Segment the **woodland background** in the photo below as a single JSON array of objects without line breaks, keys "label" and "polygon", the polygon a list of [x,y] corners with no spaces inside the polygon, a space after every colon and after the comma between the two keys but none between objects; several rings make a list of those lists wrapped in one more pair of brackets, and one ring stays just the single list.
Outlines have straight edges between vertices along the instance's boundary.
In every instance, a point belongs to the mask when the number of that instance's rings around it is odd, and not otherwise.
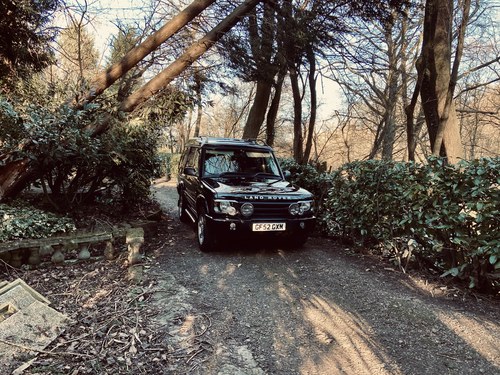
[{"label": "woodland background", "polygon": [[[53,212],[74,216],[81,204],[121,205],[127,207],[148,197],[151,180],[176,167],[167,163],[194,136],[261,138],[274,147],[299,182],[317,193],[319,215],[326,232],[364,244],[385,243],[407,262],[420,254],[420,262],[487,289],[497,288],[500,248],[499,229],[500,80],[499,3],[493,0],[419,0],[361,1],[274,0],[260,1],[196,0],[191,3],[176,0],[120,1],[129,17],[114,19],[115,32],[103,47],[100,32],[103,17],[111,11],[105,2],[81,0],[3,0],[0,9],[0,211],[3,240],[52,234],[52,229],[68,230],[66,218],[44,230]],[[42,211],[36,211],[15,199],[31,185],[43,191]],[[353,218],[348,207],[366,207]],[[405,202],[404,209],[394,206],[394,202]],[[41,223],[39,231],[34,230],[33,221]]]}]

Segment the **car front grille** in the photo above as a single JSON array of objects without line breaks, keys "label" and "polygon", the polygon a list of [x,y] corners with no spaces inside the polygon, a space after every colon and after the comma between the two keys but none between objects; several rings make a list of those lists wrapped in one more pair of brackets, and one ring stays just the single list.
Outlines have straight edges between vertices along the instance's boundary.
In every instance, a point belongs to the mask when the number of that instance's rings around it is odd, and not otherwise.
[{"label": "car front grille", "polygon": [[291,202],[251,202],[254,206],[254,214],[251,216],[255,218],[286,217],[290,216],[288,209]]}]

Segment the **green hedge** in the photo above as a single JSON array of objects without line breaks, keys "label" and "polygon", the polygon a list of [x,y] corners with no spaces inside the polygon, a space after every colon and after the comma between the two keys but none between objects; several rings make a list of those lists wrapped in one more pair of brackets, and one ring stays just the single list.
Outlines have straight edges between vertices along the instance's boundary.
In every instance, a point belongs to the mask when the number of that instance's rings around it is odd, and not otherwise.
[{"label": "green hedge", "polygon": [[[329,235],[350,239],[365,246],[377,247],[385,252],[389,249],[394,259],[400,263],[416,260],[423,266],[441,270],[443,276],[451,275],[467,281],[471,288],[500,289],[500,158],[486,158],[447,166],[441,159],[431,159],[427,165],[373,160],[349,163],[330,174],[314,172],[307,167],[297,167],[298,175],[292,175],[293,182],[313,191],[322,201],[319,207],[318,216],[322,226]],[[317,194],[315,190],[326,188],[327,192],[321,191]]]}]

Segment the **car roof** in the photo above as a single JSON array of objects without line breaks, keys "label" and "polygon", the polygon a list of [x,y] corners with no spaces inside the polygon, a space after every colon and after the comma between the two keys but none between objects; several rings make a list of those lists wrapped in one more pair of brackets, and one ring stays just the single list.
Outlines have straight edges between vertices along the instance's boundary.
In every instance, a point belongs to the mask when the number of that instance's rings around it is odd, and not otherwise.
[{"label": "car roof", "polygon": [[221,137],[197,137],[189,140],[188,144],[193,145],[198,145],[202,147],[204,146],[208,147],[212,146],[217,147],[232,147],[236,146],[241,147],[258,148],[262,149],[271,150],[271,147],[267,145],[264,141],[261,140],[249,139],[223,138]]}]

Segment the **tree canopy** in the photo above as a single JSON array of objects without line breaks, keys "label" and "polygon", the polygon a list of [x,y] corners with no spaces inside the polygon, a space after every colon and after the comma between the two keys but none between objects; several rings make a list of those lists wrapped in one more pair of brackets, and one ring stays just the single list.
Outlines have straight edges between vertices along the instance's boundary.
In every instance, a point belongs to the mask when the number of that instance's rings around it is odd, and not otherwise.
[{"label": "tree canopy", "polygon": [[56,30],[50,24],[60,0],[3,0],[0,9],[0,83],[3,91],[11,84],[15,82],[16,77],[20,79],[26,78],[33,73],[41,71],[53,61],[53,55],[47,46],[56,37]]}]

